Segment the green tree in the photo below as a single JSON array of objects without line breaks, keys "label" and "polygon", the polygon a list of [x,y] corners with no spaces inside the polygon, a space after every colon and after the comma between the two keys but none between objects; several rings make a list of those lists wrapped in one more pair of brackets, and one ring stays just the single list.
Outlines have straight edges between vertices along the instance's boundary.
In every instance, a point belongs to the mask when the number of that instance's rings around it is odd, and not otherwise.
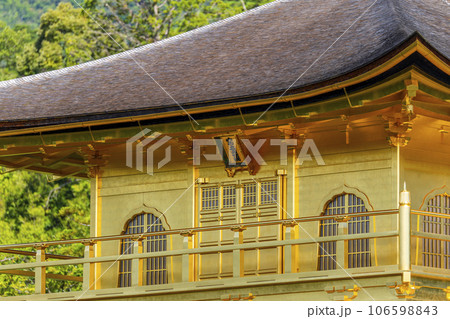
[{"label": "green tree", "polygon": [[[12,27],[19,25],[27,25],[33,28],[37,27],[39,23],[40,16],[50,8],[55,8],[59,2],[63,0],[0,0],[0,20],[2,20]],[[70,0],[64,0],[67,1],[72,1]]]},{"label": "green tree", "polygon": [[[19,171],[0,175],[0,245],[16,243],[27,243],[74,238],[84,238],[89,237],[89,225],[90,221],[89,210],[89,190],[90,184],[88,180],[63,179],[55,183],[49,183],[45,175],[24,171]],[[0,277],[0,295],[14,295],[33,292],[34,277],[22,277],[3,274]],[[47,249],[47,253],[74,256],[83,256],[83,245],[68,245],[66,246],[52,246]],[[63,281],[48,280],[48,292],[76,290],[81,288],[79,283]],[[82,276],[82,270],[80,266],[50,267],[47,272],[76,276]],[[2,264],[30,261],[30,256],[0,254],[0,260]]]},{"label": "green tree", "polygon": [[79,64],[96,58],[93,48],[95,41],[91,25],[92,21],[82,13],[82,9],[77,9],[68,3],[60,3],[56,9],[52,9],[41,16],[41,22],[38,31],[38,37],[34,44],[28,44],[24,47],[23,54],[17,57],[16,62],[17,72],[21,75],[29,75]]},{"label": "green tree", "polygon": [[16,60],[23,52],[26,45],[33,43],[36,37],[33,30],[30,27],[17,25],[13,28],[9,27],[4,21],[0,21],[0,81],[16,78],[18,74],[16,66]]},{"label": "green tree", "polygon": [[126,49],[158,41],[211,23],[243,12],[245,8],[249,9],[272,0],[256,0],[248,1],[247,5],[243,5],[244,1],[216,0],[143,0],[139,1],[129,0],[86,0],[85,4],[91,15],[100,24],[102,29],[111,35]]},{"label": "green tree", "polygon": [[85,9],[75,8],[69,3],[60,3],[56,9],[51,9],[42,15],[38,31],[38,37],[34,44],[28,43],[23,48],[23,54],[17,56],[15,61],[17,73],[22,76],[29,75],[70,66],[111,55],[118,52],[150,43],[194,29],[239,13],[248,8],[269,2],[268,0],[259,0],[247,1],[246,6],[240,1],[218,0],[143,0],[139,1],[131,0],[85,0]]}]

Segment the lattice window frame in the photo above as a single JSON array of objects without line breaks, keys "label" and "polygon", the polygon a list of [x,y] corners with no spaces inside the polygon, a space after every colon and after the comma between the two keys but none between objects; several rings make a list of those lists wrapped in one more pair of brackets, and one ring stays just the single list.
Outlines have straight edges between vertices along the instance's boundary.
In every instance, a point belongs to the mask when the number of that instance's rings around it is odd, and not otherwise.
[{"label": "lattice window frame", "polygon": [[[422,265],[426,267],[450,269],[450,241],[434,239],[422,238]],[[450,219],[430,216],[423,216],[422,225],[423,232],[450,236]],[[432,198],[428,200],[426,210],[430,212],[445,214],[450,214],[450,195],[446,193],[436,195]]]},{"label": "lattice window frame", "polygon": [[[144,285],[155,285],[168,283],[168,268],[167,257],[153,257],[144,259],[143,264],[143,279]],[[153,214],[143,212],[136,215],[127,222],[124,234],[141,234],[145,232],[159,232],[165,230],[161,220]],[[158,235],[156,236],[150,236],[145,238],[142,243],[143,247],[143,252],[148,252],[167,251],[167,235]],[[131,260],[119,260],[118,287],[131,287]],[[133,241],[130,239],[124,239],[120,241],[120,254],[133,254]]]},{"label": "lattice window frame", "polygon": [[[350,215],[353,213],[363,212],[367,211],[363,199],[351,193],[343,193],[335,196],[326,204],[323,215]],[[367,267],[371,266],[371,251],[369,239],[356,239],[354,240],[349,240],[347,246],[347,268],[353,268]],[[319,243],[318,252],[318,270],[332,270],[336,269],[336,241]],[[370,232],[370,218],[368,217],[360,217],[352,218],[348,223],[348,234],[366,233]],[[333,219],[322,220],[319,224],[319,237],[334,236],[338,234],[338,222]]]}]

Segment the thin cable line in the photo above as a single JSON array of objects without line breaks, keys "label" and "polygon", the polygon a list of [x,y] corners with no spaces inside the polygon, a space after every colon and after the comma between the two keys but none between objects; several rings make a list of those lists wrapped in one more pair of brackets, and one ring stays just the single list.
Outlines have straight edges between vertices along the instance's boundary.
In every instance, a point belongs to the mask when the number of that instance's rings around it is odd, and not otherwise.
[{"label": "thin cable line", "polygon": [[272,107],[275,104],[295,85],[312,66],[316,64],[329,49],[344,36],[349,29],[357,22],[362,18],[362,16],[379,0],[375,0],[357,19],[353,21],[353,22],[336,40],[315,60],[284,92],[260,115],[253,123],[254,126],[258,121],[259,121],[261,117],[265,115]]},{"label": "thin cable line", "polygon": [[182,109],[191,120],[195,122],[196,125],[200,126],[200,125],[175,99],[164,87],[160,85],[158,81],[146,71],[142,65],[130,54],[128,50],[126,50],[112,37],[110,33],[109,33],[93,18],[91,14],[84,9],[77,1],[78,0],[73,0],[79,7],[82,11],[86,13],[89,17],[96,25],[100,27],[101,30],[119,46],[121,50],[129,56],[135,63],[139,68],[143,70],[145,74],[151,78],[160,88],[167,95]]}]

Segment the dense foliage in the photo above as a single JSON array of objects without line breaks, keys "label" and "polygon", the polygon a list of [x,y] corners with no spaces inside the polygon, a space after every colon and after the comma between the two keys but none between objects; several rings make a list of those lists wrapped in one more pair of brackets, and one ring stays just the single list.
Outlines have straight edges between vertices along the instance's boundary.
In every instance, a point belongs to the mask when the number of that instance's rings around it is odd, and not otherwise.
[{"label": "dense foliage", "polygon": [[[89,182],[71,179],[63,179],[51,184],[45,175],[22,171],[0,175],[0,244],[17,243],[30,243],[34,242],[75,238],[89,237]],[[0,295],[13,295],[32,292],[34,278],[4,275],[0,275]],[[82,245],[72,245],[65,247],[51,247],[46,251],[49,253],[76,256],[82,256],[83,250]],[[79,287],[78,283],[48,280],[48,291],[64,291]],[[29,256],[0,254],[0,263],[5,264],[31,260]],[[62,267],[58,269],[49,269],[48,272],[78,276],[82,275],[80,267]]]},{"label": "dense foliage", "polygon": [[39,24],[39,19],[41,15],[49,9],[58,6],[56,5],[64,0],[0,0],[0,20],[4,21],[9,25],[13,27],[18,24],[26,24],[35,27]]},{"label": "dense foliage", "polygon": [[[70,66],[100,58],[188,31],[266,3],[272,0],[82,0],[0,0],[0,80],[6,80]],[[51,184],[45,175],[23,171],[0,174],[0,245],[7,244],[89,237],[89,181],[84,180],[64,179]],[[34,278],[0,274],[0,295],[14,295],[34,292]],[[48,292],[80,289],[80,284],[47,279]],[[82,246],[48,248],[48,253],[78,256],[82,255]],[[49,272],[76,276],[82,276],[81,267],[61,267],[57,269],[48,269]],[[15,257],[0,253],[0,263],[5,264],[29,260],[33,257],[16,255]],[[82,9],[76,4],[83,4]]]},{"label": "dense foliage", "polygon": [[72,0],[67,2],[51,1],[34,1],[22,2],[15,7],[16,0],[5,0],[6,4],[1,5],[9,11],[25,7],[32,11],[32,8],[48,8],[50,4],[60,4],[56,8],[48,9],[40,18],[38,27],[34,28],[34,20],[30,19],[0,22],[0,81],[62,68],[107,56],[132,48],[173,36],[239,13],[246,9],[270,2],[270,0],[237,1],[233,0],[126,0]]}]

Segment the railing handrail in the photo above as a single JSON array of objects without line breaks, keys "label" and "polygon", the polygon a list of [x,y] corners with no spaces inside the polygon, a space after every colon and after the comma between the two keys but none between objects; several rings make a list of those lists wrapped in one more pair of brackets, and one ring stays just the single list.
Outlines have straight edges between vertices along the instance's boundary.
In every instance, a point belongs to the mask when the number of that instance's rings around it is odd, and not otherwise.
[{"label": "railing handrail", "polygon": [[[9,254],[31,256],[35,257],[36,255],[37,254],[33,251],[15,250],[14,249],[0,248],[0,253]],[[46,258],[51,259],[72,259],[83,258],[81,257],[67,255],[51,254],[50,254],[46,254]]]},{"label": "railing handrail", "polygon": [[425,211],[415,210],[411,210],[411,214],[423,216],[434,217],[450,219],[450,214],[441,213]]},{"label": "railing handrail", "polygon": [[428,239],[432,239],[437,240],[450,242],[450,235],[432,233],[428,232],[420,231],[416,231],[412,230],[411,233],[411,237],[414,237]]},{"label": "railing handrail", "polygon": [[193,248],[154,252],[139,253],[121,254],[95,257],[83,258],[75,260],[60,260],[40,262],[35,262],[23,263],[0,265],[0,270],[11,270],[26,269],[45,266],[46,267],[65,266],[79,264],[120,261],[124,260],[141,259],[156,257],[160,257],[181,256],[187,254],[199,254],[206,253],[229,252],[238,249],[250,249],[267,248],[282,247],[290,245],[305,245],[333,241],[359,239],[385,238],[398,236],[398,231],[386,231],[384,232],[378,232],[355,234],[350,234],[331,236],[316,238],[303,238],[287,240],[277,240],[252,243],[245,243]]},{"label": "railing handrail", "polygon": [[265,226],[278,225],[282,225],[286,223],[300,223],[325,220],[334,219],[338,216],[348,216],[350,219],[360,217],[389,215],[398,213],[398,209],[392,210],[382,210],[339,215],[317,216],[311,216],[286,219],[279,219],[275,220],[233,224],[204,227],[181,228],[181,229],[168,230],[157,232],[148,232],[140,234],[130,234],[114,235],[97,237],[52,241],[16,244],[0,245],[0,250],[11,249],[36,247],[37,246],[43,246],[47,247],[51,246],[72,244],[85,243],[91,243],[127,239],[136,239],[136,237],[144,238],[148,237],[166,235],[180,235],[187,232],[196,233],[207,231],[212,231],[232,229],[239,227],[243,228]]}]

